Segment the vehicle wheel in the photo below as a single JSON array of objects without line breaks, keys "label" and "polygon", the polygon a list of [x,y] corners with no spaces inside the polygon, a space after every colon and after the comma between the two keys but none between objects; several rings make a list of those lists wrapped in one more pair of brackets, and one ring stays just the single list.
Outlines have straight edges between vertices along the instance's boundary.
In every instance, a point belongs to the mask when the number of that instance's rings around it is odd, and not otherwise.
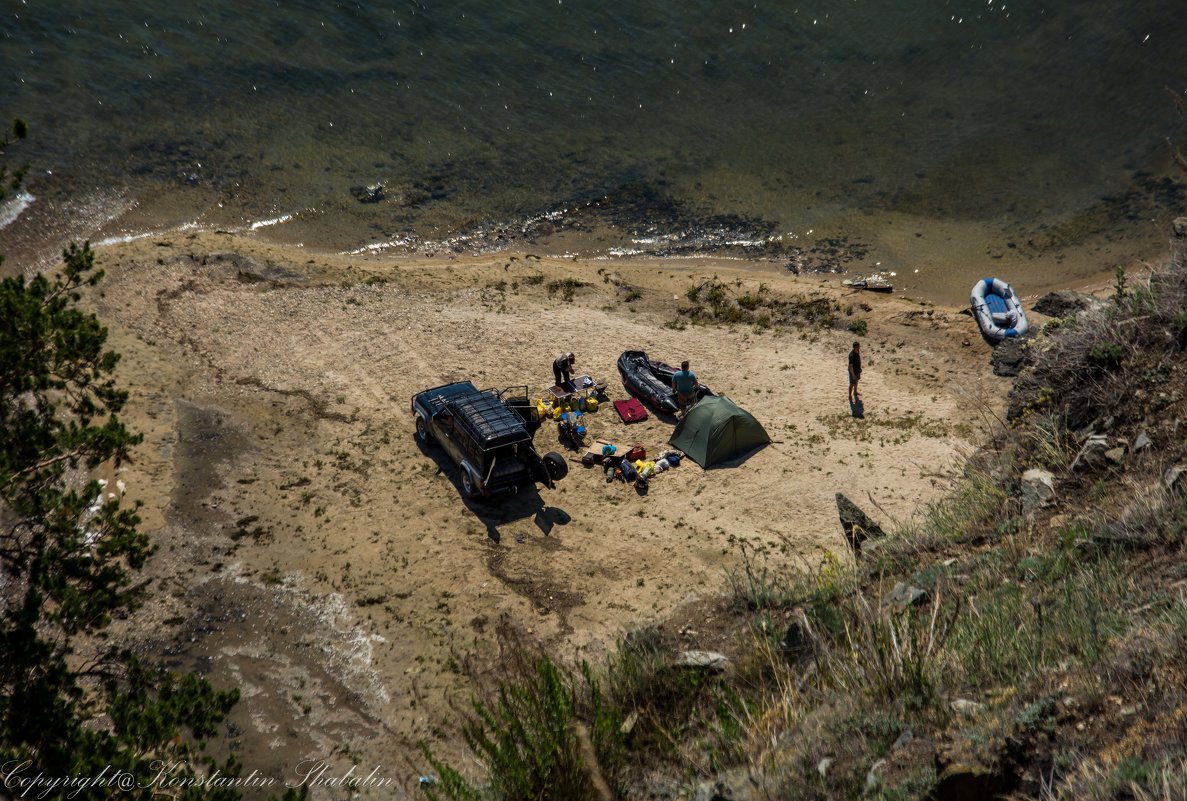
[{"label": "vehicle wheel", "polygon": [[547,470],[553,481],[558,481],[564,478],[568,472],[568,464],[564,457],[558,453],[554,452],[549,452],[543,458]]},{"label": "vehicle wheel", "polygon": [[422,415],[416,414],[416,438],[424,445],[431,445],[433,441],[427,427],[426,421]]},{"label": "vehicle wheel", "polygon": [[463,493],[467,498],[474,499],[478,498],[480,494],[477,483],[471,474],[468,470],[463,469],[461,472],[461,481]]}]

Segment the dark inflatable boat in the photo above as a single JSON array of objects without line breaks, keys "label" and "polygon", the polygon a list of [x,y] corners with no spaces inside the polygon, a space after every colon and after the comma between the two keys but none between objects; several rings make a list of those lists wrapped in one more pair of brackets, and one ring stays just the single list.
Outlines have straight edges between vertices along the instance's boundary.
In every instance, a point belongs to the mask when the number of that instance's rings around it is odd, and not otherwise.
[{"label": "dark inflatable boat", "polygon": [[[625,389],[633,396],[642,400],[658,412],[676,415],[678,407],[672,385],[672,377],[679,369],[662,362],[649,359],[644,351],[627,350],[619,357],[617,365]],[[707,387],[701,386],[698,397],[712,394]]]}]

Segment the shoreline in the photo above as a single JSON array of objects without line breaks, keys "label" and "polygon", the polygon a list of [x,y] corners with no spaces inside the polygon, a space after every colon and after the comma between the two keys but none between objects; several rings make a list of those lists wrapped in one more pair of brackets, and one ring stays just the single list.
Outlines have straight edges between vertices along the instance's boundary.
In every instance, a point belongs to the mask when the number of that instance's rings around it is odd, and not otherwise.
[{"label": "shoreline", "polygon": [[[324,259],[397,260],[409,263],[439,263],[444,259],[501,259],[532,255],[590,262],[718,263],[745,266],[759,273],[779,273],[795,267],[806,280],[834,281],[880,274],[894,283],[896,294],[943,305],[964,305],[970,286],[989,274],[1010,281],[1027,303],[1051,289],[1102,285],[1120,264],[1132,271],[1167,257],[1167,237],[1150,231],[1169,230],[1170,220],[1150,220],[1141,225],[1110,223],[1099,208],[1052,218],[1052,223],[1007,229],[994,220],[948,221],[888,212],[837,210],[825,227],[775,233],[731,243],[723,232],[692,227],[644,237],[614,226],[588,227],[578,217],[563,219],[571,210],[542,213],[520,221],[487,224],[440,239],[423,239],[413,234],[384,236],[343,249],[304,242],[303,220],[321,217],[317,211],[278,210],[267,216],[226,226],[201,220],[216,208],[212,197],[204,213],[171,207],[167,198],[151,212],[139,201],[116,194],[98,205],[114,205],[107,213],[82,198],[74,207],[69,200],[21,200],[21,213],[0,231],[0,252],[6,255],[5,274],[52,267],[66,243],[88,239],[97,247],[119,247],[136,241],[200,233],[205,236],[227,235],[259,241],[260,246]],[[64,219],[75,220],[76,231],[65,228]]]}]

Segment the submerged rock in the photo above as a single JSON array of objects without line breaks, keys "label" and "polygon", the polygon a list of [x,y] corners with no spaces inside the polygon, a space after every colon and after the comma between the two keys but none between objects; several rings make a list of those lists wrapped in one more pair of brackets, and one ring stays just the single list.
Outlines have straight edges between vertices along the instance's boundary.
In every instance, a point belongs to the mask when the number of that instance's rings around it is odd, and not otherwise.
[{"label": "submerged rock", "polygon": [[382,201],[385,197],[385,186],[383,182],[379,182],[368,186],[359,186],[351,187],[350,191],[353,197],[361,203],[374,203]]}]

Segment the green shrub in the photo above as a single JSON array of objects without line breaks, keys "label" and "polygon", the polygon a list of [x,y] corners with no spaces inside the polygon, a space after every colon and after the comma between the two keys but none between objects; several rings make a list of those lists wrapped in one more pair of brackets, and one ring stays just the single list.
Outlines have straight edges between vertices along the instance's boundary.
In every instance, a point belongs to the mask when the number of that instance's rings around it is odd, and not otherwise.
[{"label": "green shrub", "polygon": [[576,289],[589,285],[572,277],[559,280],[555,280],[548,283],[546,287],[550,296],[553,296],[559,292],[562,298],[565,302],[572,302]]},{"label": "green shrub", "polygon": [[[458,801],[538,799],[557,801],[595,801],[600,797],[594,777],[612,776],[622,759],[618,720],[604,704],[600,687],[585,662],[581,667],[581,680],[575,680],[546,656],[540,657],[528,673],[501,684],[494,699],[488,703],[474,701],[474,717],[464,726],[463,735],[467,746],[487,768],[487,783],[482,789],[469,784],[457,770],[437,760],[426,745],[422,747],[428,760],[440,778],[440,784],[424,788],[430,799],[444,798]],[[581,742],[588,735],[593,753]]]},{"label": "green shrub", "polygon": [[1093,365],[1105,371],[1115,370],[1120,367],[1122,360],[1122,349],[1116,342],[1101,342],[1093,345],[1088,354],[1088,361]]}]

